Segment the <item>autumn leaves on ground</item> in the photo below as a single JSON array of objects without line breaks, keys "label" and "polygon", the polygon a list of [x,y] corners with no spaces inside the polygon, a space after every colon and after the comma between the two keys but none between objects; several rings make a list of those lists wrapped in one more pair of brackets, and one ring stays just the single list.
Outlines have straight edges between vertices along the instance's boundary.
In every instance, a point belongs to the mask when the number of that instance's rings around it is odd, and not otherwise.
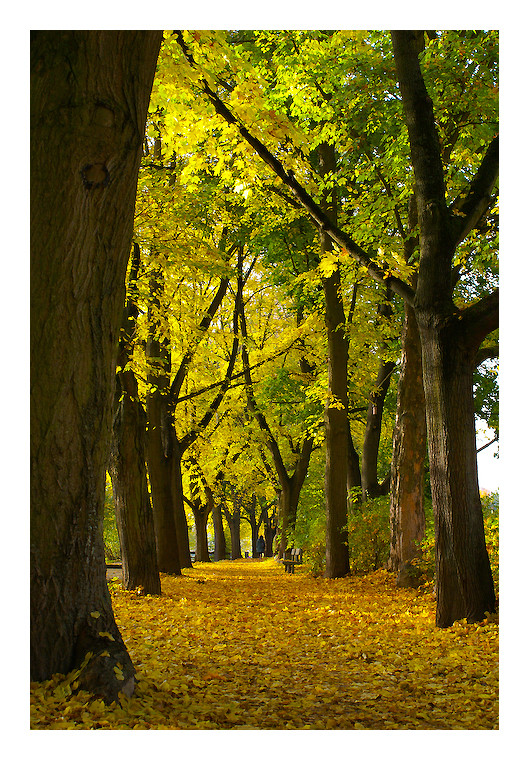
[{"label": "autumn leaves on ground", "polygon": [[31,726],[35,729],[427,729],[493,729],[498,727],[498,624],[495,618],[476,625],[459,624],[443,630],[434,627],[434,602],[431,591],[396,590],[392,576],[381,570],[363,577],[334,580],[314,579],[304,565],[293,575],[285,574],[275,560],[241,560],[197,565],[180,577],[162,576],[162,597],[141,596],[123,591],[119,581],[110,582],[116,618],[137,670],[138,684],[134,695],[108,707],[82,692],[72,696],[68,680],[61,676],[43,684],[32,684]]}]

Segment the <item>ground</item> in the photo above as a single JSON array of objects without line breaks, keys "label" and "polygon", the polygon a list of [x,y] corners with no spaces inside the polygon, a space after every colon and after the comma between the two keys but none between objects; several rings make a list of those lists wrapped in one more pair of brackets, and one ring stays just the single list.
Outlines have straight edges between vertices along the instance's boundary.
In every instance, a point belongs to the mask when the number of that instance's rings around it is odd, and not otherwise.
[{"label": "ground", "polygon": [[289,575],[273,560],[242,560],[196,565],[179,577],[162,576],[162,597],[151,597],[123,591],[118,580],[109,580],[117,621],[139,675],[135,695],[109,707],[83,693],[72,695],[63,676],[43,684],[32,684],[32,729],[398,729],[429,730],[498,728],[498,616],[477,625],[458,623],[450,629],[435,629],[435,605],[431,589],[415,590],[395,589],[393,577],[383,570],[363,577],[329,580],[312,578],[306,565]]}]

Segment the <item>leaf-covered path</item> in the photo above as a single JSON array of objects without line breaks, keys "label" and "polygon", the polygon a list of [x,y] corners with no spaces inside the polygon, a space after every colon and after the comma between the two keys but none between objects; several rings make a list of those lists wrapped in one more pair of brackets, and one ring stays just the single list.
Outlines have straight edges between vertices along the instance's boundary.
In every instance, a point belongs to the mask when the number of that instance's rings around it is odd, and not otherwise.
[{"label": "leaf-covered path", "polygon": [[71,696],[63,678],[32,686],[32,728],[39,729],[469,729],[494,729],[498,727],[498,623],[492,620],[480,625],[457,624],[446,631],[434,627],[434,602],[430,593],[396,589],[385,570],[360,578],[329,580],[311,578],[306,566],[287,576],[274,560],[241,560],[197,565],[179,578],[162,576],[162,597],[143,597],[122,590],[120,584],[111,583],[116,618],[138,672],[139,681],[134,696],[110,707],[84,693]]}]

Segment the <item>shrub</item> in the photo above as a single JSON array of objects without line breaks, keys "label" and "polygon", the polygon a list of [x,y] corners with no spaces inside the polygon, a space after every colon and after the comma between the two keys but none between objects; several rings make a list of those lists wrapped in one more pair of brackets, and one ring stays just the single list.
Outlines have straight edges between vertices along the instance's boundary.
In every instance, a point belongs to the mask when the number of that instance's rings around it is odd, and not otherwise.
[{"label": "shrub", "polygon": [[349,526],[350,567],[353,574],[364,574],[385,566],[389,557],[390,541],[389,512],[389,496],[372,499],[358,507],[349,518]]}]

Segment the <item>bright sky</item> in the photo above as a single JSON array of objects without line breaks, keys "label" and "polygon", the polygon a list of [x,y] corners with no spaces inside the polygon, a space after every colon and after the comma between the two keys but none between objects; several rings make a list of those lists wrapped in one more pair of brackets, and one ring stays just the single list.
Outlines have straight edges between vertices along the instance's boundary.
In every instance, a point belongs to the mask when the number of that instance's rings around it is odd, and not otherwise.
[{"label": "bright sky", "polygon": [[[479,488],[489,491],[495,491],[499,490],[500,480],[500,459],[493,454],[498,453],[499,443],[496,442],[477,454]],[[476,439],[478,448],[494,438],[494,432],[482,424],[482,427],[478,426]]]}]

